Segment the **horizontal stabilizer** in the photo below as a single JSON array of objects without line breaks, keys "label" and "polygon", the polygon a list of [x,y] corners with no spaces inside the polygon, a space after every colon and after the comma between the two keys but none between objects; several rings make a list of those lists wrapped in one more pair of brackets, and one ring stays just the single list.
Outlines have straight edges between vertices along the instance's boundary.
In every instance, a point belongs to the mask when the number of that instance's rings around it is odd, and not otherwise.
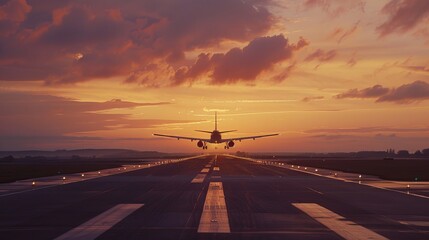
[{"label": "horizontal stabilizer", "polygon": [[238,130],[229,130],[227,131],[222,131],[219,133],[225,133],[234,132]]},{"label": "horizontal stabilizer", "polygon": [[210,133],[211,135],[212,131],[198,130],[194,130],[198,132]]}]

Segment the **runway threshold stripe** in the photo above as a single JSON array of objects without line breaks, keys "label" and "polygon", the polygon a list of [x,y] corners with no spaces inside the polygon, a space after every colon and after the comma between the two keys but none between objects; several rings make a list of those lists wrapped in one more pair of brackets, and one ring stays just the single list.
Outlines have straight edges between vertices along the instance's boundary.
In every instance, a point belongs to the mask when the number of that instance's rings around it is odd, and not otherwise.
[{"label": "runway threshold stripe", "polygon": [[208,168],[203,168],[201,171],[201,173],[208,173],[210,169]]},{"label": "runway threshold stripe", "polygon": [[345,218],[317,204],[313,203],[293,203],[292,205],[299,209],[317,221],[330,229],[345,239],[350,240],[365,240],[369,239],[374,240],[388,240],[388,239],[370,230],[351,221],[346,220]]},{"label": "runway threshold stripe", "polygon": [[70,240],[74,239],[85,240],[95,239],[109,229],[119,222],[133,212],[143,206],[143,204],[120,204],[106,211],[92,219],[75,228],[56,238],[55,240]]},{"label": "runway threshold stripe", "polygon": [[200,173],[202,174],[197,174],[197,176],[193,178],[194,179],[190,182],[193,183],[202,183],[204,180],[207,174],[204,174]]},{"label": "runway threshold stripe", "polygon": [[214,167],[213,171],[214,170],[215,171],[219,171],[221,169],[218,167]]},{"label": "runway threshold stripe", "polygon": [[230,233],[230,229],[227,208],[223,188],[222,182],[210,182],[210,183],[206,197],[203,210],[198,229],[198,233]]}]

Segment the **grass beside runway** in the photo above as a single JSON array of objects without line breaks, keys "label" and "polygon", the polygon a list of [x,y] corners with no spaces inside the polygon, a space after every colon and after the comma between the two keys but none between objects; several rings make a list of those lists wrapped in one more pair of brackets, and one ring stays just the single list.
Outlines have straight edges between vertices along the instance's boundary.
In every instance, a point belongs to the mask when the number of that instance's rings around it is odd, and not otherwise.
[{"label": "grass beside runway", "polygon": [[54,163],[56,162],[48,163],[12,163],[0,163],[0,183],[5,183],[12,182],[20,180],[51,176],[62,174],[67,174],[94,171],[119,167],[123,164],[111,163],[84,163],[80,162],[78,163],[68,162]]},{"label": "grass beside runway", "polygon": [[386,160],[368,159],[358,159],[354,160],[342,159],[302,159],[298,160],[285,160],[290,164],[310,167],[328,169],[340,171],[360,174],[377,176],[384,180],[407,181],[429,181],[429,160],[403,159]]}]

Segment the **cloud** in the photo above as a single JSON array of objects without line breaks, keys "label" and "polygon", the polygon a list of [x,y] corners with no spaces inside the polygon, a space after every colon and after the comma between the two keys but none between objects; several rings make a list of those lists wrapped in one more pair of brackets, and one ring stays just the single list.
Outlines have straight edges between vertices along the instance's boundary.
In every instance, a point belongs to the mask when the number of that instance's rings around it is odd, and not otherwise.
[{"label": "cloud", "polygon": [[307,0],[303,3],[305,8],[320,8],[331,17],[337,17],[349,11],[357,9],[362,12],[366,11],[365,10],[365,2],[361,0]]},{"label": "cloud", "polygon": [[404,69],[405,67],[405,69],[417,72],[421,72],[428,73],[429,71],[429,66],[403,66]]},{"label": "cloud", "polygon": [[260,37],[253,40],[243,48],[234,48],[225,53],[207,54],[200,54],[195,64],[189,67],[184,67],[176,71],[174,78],[174,83],[178,85],[187,82],[192,82],[205,75],[210,75],[210,84],[231,84],[239,82],[253,82],[262,72],[270,69],[276,64],[291,58],[294,51],[298,50],[309,44],[305,39],[301,38],[296,45],[290,44],[286,38],[282,35],[274,35],[276,36]]},{"label": "cloud", "polygon": [[373,85],[375,86],[359,90],[357,89],[351,89],[343,93],[339,94],[335,96],[337,99],[350,98],[371,98],[383,96],[389,92],[389,89],[384,87],[380,85]]},{"label": "cloud", "polygon": [[0,6],[0,37],[7,36],[11,34],[15,33],[21,23],[25,20],[27,15],[31,10],[31,6],[24,0],[12,0],[5,3],[4,5]]},{"label": "cloud", "polygon": [[330,34],[330,38],[336,39],[337,43],[339,44],[345,39],[351,36],[357,31],[360,24],[360,21],[358,21],[350,28],[349,29],[337,28]]},{"label": "cloud", "polygon": [[417,102],[429,99],[429,84],[423,81],[416,81],[409,84],[405,84],[400,86],[396,88],[386,88],[380,85],[376,85],[372,87],[360,90],[356,89],[351,89],[343,93],[337,95],[334,97],[338,99],[349,98],[377,98],[376,102],[393,102],[397,103],[406,104],[410,103]]},{"label": "cloud", "polygon": [[312,96],[310,97],[305,97],[301,100],[304,102],[308,102],[316,100],[320,100],[324,99],[324,96]]},{"label": "cloud", "polygon": [[307,56],[304,60],[305,61],[312,61],[316,60],[322,62],[326,62],[331,60],[335,58],[337,54],[337,53],[335,50],[325,51],[321,49],[317,49],[317,50]]},{"label": "cloud", "polygon": [[217,0],[200,1],[196,0],[170,1],[166,0],[151,0],[147,1],[131,0],[125,4],[118,0],[107,1],[95,0],[89,4],[85,1],[51,1],[47,0],[31,1],[29,6],[24,0],[12,0],[0,6],[0,29],[10,29],[7,35],[0,36],[0,80],[9,81],[45,81],[51,84],[87,81],[98,78],[106,78],[119,76],[132,82],[148,85],[167,85],[166,80],[181,66],[186,62],[185,53],[204,48],[216,47],[221,41],[247,42],[267,33],[276,21],[266,7],[268,3],[263,1]]},{"label": "cloud", "polygon": [[384,95],[377,99],[377,102],[390,102],[405,103],[409,103],[416,102],[429,99],[429,84],[425,82],[421,81],[415,81],[415,82],[408,84],[401,85],[400,87],[391,89],[388,94]]},{"label": "cloud", "polygon": [[112,130],[124,128],[146,128],[165,123],[181,122],[157,119],[138,119],[132,118],[127,114],[109,114],[101,111],[116,109],[123,109],[150,106],[155,106],[169,104],[164,102],[146,103],[140,103],[124,101],[117,99],[105,102],[83,102],[61,97],[21,92],[8,92],[2,91],[0,95],[0,102],[2,102],[0,109],[2,113],[0,117],[0,131],[3,136],[28,137],[35,136],[64,136],[72,134],[102,130]]},{"label": "cloud", "polygon": [[362,127],[358,128],[332,128],[318,129],[314,129],[306,130],[305,133],[329,133],[333,134],[334,133],[338,134],[353,133],[370,133],[391,132],[403,132],[407,133],[414,132],[429,132],[429,128],[405,128],[385,127]]},{"label": "cloud", "polygon": [[385,36],[395,32],[399,33],[403,33],[408,31],[412,29],[421,23],[423,24],[428,22],[429,17],[429,1],[425,0],[392,0],[383,7],[382,12],[388,15],[388,19],[384,23],[377,27],[377,31],[379,32],[380,36]]}]

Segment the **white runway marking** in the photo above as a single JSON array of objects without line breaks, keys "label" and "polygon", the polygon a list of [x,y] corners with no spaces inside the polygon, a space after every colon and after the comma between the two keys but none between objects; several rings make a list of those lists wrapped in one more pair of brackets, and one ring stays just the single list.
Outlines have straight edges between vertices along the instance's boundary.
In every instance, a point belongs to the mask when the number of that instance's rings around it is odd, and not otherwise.
[{"label": "white runway marking", "polygon": [[208,168],[203,168],[201,171],[201,173],[208,173],[210,169]]},{"label": "white runway marking", "polygon": [[222,182],[210,182],[209,188],[207,194],[198,230],[199,233],[229,233],[230,229],[228,216]]},{"label": "white runway marking", "polygon": [[219,171],[221,169],[218,167],[214,167],[213,171],[214,170],[215,171]]},{"label": "white runway marking", "polygon": [[317,204],[313,203],[293,203],[292,205],[304,212],[311,217],[322,224],[330,229],[345,239],[350,240],[369,240],[367,239],[376,240],[388,240],[388,239],[370,230],[351,221],[346,220],[345,218]]},{"label": "white runway marking", "polygon": [[197,176],[190,182],[193,183],[202,183],[204,180],[206,176],[206,174],[197,174]]},{"label": "white runway marking", "polygon": [[69,240],[73,239],[86,240],[94,239],[96,238],[119,222],[133,212],[143,206],[143,204],[119,204],[90,220],[75,228],[56,238],[55,240]]},{"label": "white runway marking", "polygon": [[208,164],[204,167],[209,168],[211,167],[211,164]]}]

